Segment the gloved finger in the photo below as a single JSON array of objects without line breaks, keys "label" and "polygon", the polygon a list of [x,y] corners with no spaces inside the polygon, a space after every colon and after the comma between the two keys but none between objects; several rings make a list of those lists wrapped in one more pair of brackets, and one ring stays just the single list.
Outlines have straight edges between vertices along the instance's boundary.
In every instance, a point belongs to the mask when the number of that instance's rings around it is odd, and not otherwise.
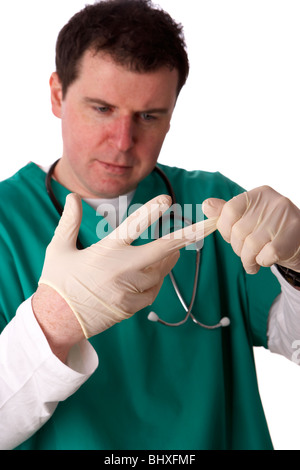
[{"label": "gloved finger", "polygon": [[249,244],[249,250],[253,251],[256,256],[262,247],[270,240],[270,236],[269,232],[262,227],[258,225],[256,218],[250,217],[242,217],[232,226],[230,238],[230,243],[235,253],[239,256],[241,256],[242,250],[247,248]]},{"label": "gloved finger", "polygon": [[279,258],[279,257],[273,242],[271,240],[269,243],[265,245],[259,253],[256,258],[256,262],[260,265],[264,267],[270,267],[274,264],[278,262]]},{"label": "gloved finger", "polygon": [[104,239],[105,241],[116,240],[118,244],[125,245],[129,245],[136,239],[153,223],[158,220],[165,211],[168,210],[173,200],[167,195],[160,195],[149,201],[133,213],[122,222],[116,230],[115,230]]},{"label": "gloved finger", "polygon": [[163,278],[162,280],[151,288],[145,292],[145,301],[147,297],[147,302],[146,306],[148,306],[152,305],[158,295],[163,283]]},{"label": "gloved finger", "polygon": [[[135,295],[134,302],[129,299],[128,306],[128,311],[130,311],[132,315],[144,308],[149,306],[153,303],[157,296],[161,288],[163,281],[164,280],[160,280],[157,284],[142,292]],[[132,311],[132,307],[134,304],[134,311]],[[125,304],[126,306],[126,301]]]},{"label": "gloved finger", "polygon": [[221,199],[215,198],[210,198],[203,201],[202,206],[202,210],[204,214],[207,218],[212,218],[219,217],[226,202],[226,201]]},{"label": "gloved finger", "polygon": [[224,204],[223,208],[218,220],[217,227],[222,236],[226,242],[230,243],[232,230],[233,226],[241,219],[247,210],[248,206],[248,198],[247,193],[243,193],[237,196],[236,196],[229,201]]},{"label": "gloved finger", "polygon": [[251,274],[252,275],[257,274],[261,266],[251,258],[251,259],[243,261],[243,266],[247,274]]},{"label": "gloved finger", "polygon": [[[126,286],[127,294],[122,303],[123,309],[133,314],[142,309],[152,304],[159,292],[165,277],[173,268],[178,260],[179,256],[179,252],[175,252],[168,256],[164,259],[144,269],[144,271],[139,273],[138,278],[135,272],[132,273],[132,280],[129,272],[126,281]],[[134,311],[132,310],[134,305]]]},{"label": "gloved finger", "polygon": [[177,262],[180,255],[179,251],[177,251],[159,261],[148,266],[141,270],[138,276],[134,275],[134,285],[136,290],[140,292],[146,291],[156,285],[161,282],[164,278],[173,268]]},{"label": "gloved finger", "polygon": [[150,298],[148,302],[147,306],[152,305],[152,304],[156,298],[162,286],[164,279],[170,272],[174,267],[176,264],[178,260],[180,255],[179,251],[176,251],[176,252],[167,257],[163,260],[160,263],[160,278],[158,281],[152,288],[148,289],[147,294]]},{"label": "gloved finger", "polygon": [[177,263],[180,256],[180,252],[179,250],[172,253],[161,261],[160,264],[159,268],[160,276],[161,277],[163,278],[167,276]]},{"label": "gloved finger", "polygon": [[140,263],[146,266],[156,262],[177,251],[184,247],[201,240],[216,230],[218,218],[209,219],[193,224],[166,235],[141,247],[138,247],[142,252]]},{"label": "gloved finger", "polygon": [[62,216],[56,229],[54,234],[53,241],[55,241],[55,244],[67,244],[75,247],[81,222],[82,216],[82,203],[79,194],[72,193],[67,196]]},{"label": "gloved finger", "polygon": [[157,240],[157,244],[160,240],[163,242],[167,243],[169,251],[177,250],[201,240],[215,231],[217,228],[218,217],[204,220],[188,226],[166,235]]},{"label": "gloved finger", "polygon": [[261,228],[259,228],[246,237],[239,253],[237,253],[241,258],[244,268],[248,274],[256,274],[259,270],[262,265],[258,262],[257,258],[259,254],[263,249],[270,241],[270,236],[267,231],[266,231]]},{"label": "gloved finger", "polygon": [[258,255],[256,259],[257,263],[265,267],[269,267],[274,264],[278,264],[296,271],[300,272],[300,246],[294,251],[293,249],[289,252],[282,253],[282,243],[278,237],[266,244],[263,248]]},{"label": "gloved finger", "polygon": [[166,256],[161,260],[147,267],[143,270],[143,274],[144,272],[148,278],[151,272],[153,277],[152,279],[152,284],[156,284],[161,280],[159,279],[163,278],[168,275],[171,270],[173,269],[177,262],[180,256],[180,252],[181,251],[177,250]]},{"label": "gloved finger", "polygon": [[158,295],[163,283],[164,279],[165,278],[161,278],[157,283],[148,289],[144,291],[141,297],[140,301],[141,301],[139,310],[148,306],[152,305]]}]

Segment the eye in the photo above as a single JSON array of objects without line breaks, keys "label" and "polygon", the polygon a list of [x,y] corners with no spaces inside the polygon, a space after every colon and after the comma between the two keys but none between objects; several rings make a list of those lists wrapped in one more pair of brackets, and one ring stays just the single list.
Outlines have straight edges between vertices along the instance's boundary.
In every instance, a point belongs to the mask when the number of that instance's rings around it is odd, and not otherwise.
[{"label": "eye", "polygon": [[140,115],[143,121],[148,121],[146,122],[152,121],[157,119],[156,117],[150,114],[146,113],[141,113],[141,115]]},{"label": "eye", "polygon": [[109,112],[110,110],[111,109],[107,106],[103,106],[99,107],[100,106],[96,107],[95,108],[95,109],[98,113],[103,114],[105,114]]}]

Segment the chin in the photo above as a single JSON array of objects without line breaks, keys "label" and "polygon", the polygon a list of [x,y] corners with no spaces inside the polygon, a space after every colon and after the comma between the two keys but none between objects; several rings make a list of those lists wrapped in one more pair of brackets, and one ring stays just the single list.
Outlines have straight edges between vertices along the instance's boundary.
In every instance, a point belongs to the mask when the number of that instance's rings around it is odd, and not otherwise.
[{"label": "chin", "polygon": [[97,186],[93,192],[91,193],[95,195],[93,197],[97,198],[110,199],[115,198],[119,196],[124,195],[130,192],[134,189],[134,186],[120,186],[116,187],[116,185],[111,185],[113,186],[109,187],[106,185],[102,185],[101,187]]}]

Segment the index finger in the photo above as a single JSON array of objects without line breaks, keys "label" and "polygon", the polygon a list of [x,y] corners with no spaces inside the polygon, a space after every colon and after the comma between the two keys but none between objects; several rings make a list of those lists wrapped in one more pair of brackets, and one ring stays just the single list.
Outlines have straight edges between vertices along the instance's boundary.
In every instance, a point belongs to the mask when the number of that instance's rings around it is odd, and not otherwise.
[{"label": "index finger", "polygon": [[162,237],[141,247],[144,250],[142,259],[145,265],[149,262],[153,263],[160,260],[184,247],[194,243],[203,239],[217,229],[218,217],[215,218],[207,219],[183,228]]},{"label": "index finger", "polygon": [[232,229],[233,225],[237,223],[243,216],[247,210],[249,204],[247,192],[244,192],[232,198],[232,199],[225,203],[219,218],[218,229],[223,237],[227,242],[230,242],[231,238]]},{"label": "index finger", "polygon": [[111,233],[105,238],[108,240],[115,240],[121,244],[129,245],[143,233],[150,225],[158,220],[166,210],[168,210],[172,202],[171,196],[166,195],[160,195],[147,202],[130,215]]}]

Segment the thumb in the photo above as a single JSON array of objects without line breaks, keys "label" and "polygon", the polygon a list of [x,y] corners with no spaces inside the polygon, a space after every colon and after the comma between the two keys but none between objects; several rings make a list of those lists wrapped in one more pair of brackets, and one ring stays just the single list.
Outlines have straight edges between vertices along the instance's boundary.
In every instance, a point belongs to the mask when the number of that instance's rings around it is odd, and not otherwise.
[{"label": "thumb", "polygon": [[219,217],[226,202],[225,200],[214,198],[210,198],[205,200],[202,204],[202,210],[206,217],[210,218]]},{"label": "thumb", "polygon": [[66,244],[72,244],[75,248],[82,217],[82,205],[80,196],[74,193],[70,193],[66,198],[66,201],[63,213],[54,234],[52,242],[62,244],[68,243]]}]

